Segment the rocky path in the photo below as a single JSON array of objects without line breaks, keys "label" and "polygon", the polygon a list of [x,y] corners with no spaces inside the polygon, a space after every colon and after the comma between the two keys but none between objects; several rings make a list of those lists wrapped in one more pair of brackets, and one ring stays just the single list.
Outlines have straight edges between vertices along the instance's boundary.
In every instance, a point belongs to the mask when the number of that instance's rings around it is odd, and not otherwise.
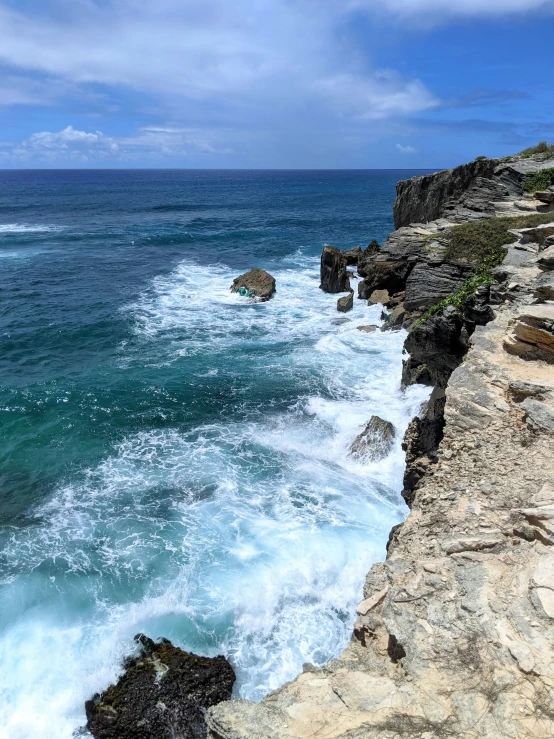
[{"label": "rocky path", "polygon": [[[396,739],[401,737],[485,739],[554,737],[554,310],[552,282],[554,263],[547,240],[519,233],[517,244],[509,249],[493,290],[495,318],[485,326],[476,326],[465,361],[453,371],[443,393],[444,427],[438,449],[424,459],[408,519],[393,536],[387,560],[374,566],[367,577],[352,641],[340,657],[319,670],[308,665],[299,677],[257,704],[239,700],[220,704],[208,710],[207,720],[211,739],[363,739]],[[417,229],[403,229],[408,244]],[[510,208],[518,208],[513,196]]]}]

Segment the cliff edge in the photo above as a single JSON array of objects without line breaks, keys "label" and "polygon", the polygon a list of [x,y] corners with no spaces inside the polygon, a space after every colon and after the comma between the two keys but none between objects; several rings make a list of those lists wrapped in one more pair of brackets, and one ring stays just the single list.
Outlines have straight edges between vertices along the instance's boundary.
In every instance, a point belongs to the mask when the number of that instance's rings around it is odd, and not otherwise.
[{"label": "cliff edge", "polygon": [[433,388],[429,402],[410,426],[404,441],[407,463],[403,494],[412,509],[407,521],[391,533],[386,561],[373,566],[367,576],[351,642],[341,655],[321,668],[305,665],[302,674],[258,703],[231,700],[211,708],[206,715],[211,739],[251,739],[336,738],[349,739],[553,737],[554,729],[554,191],[528,187],[538,171],[548,179],[554,162],[539,158],[487,160],[399,184],[394,218],[399,227],[378,252],[359,258],[360,298],[370,299],[376,289],[392,294],[408,334],[403,383],[422,382]]}]

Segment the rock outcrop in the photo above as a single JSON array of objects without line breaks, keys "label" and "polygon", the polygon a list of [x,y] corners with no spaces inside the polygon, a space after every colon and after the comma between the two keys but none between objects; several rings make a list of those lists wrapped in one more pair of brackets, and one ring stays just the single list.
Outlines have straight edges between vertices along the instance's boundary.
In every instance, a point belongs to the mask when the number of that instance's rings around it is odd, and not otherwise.
[{"label": "rock outcrop", "polygon": [[325,246],[323,250],[321,258],[320,277],[320,289],[328,293],[333,293],[350,292],[350,285],[349,276],[346,269],[347,261],[339,249],[331,246]]},{"label": "rock outcrop", "polygon": [[[395,213],[399,228],[372,257],[358,263],[364,273],[364,297],[382,289],[406,295],[396,306],[406,311],[404,325],[410,329],[405,345],[410,355],[404,364],[403,383],[421,382],[433,388],[428,402],[411,424],[403,440],[407,463],[403,494],[411,509],[408,519],[390,533],[387,561],[374,565],[368,573],[350,644],[340,656],[320,669],[306,664],[301,675],[257,704],[241,701],[223,703],[207,711],[211,739],[399,739],[550,739],[554,733],[554,371],[551,360],[554,337],[554,315],[549,293],[554,265],[553,246],[544,229],[525,234],[516,230],[503,264],[472,294],[425,317],[424,309],[444,296],[442,279],[455,291],[472,269],[471,260],[448,261],[438,235],[463,220],[545,211],[551,204],[522,193],[528,174],[553,162],[513,159],[475,162],[453,171],[401,183]],[[391,291],[385,282],[393,276],[399,280]],[[413,220],[425,225],[404,225]]]},{"label": "rock outcrop", "polygon": [[206,738],[207,730],[204,716],[206,709],[230,698],[235,678],[234,670],[224,657],[206,658],[185,652],[175,647],[167,639],[156,643],[142,634],[135,638],[140,648],[138,656],[126,660],[124,672],[116,684],[86,702],[87,730],[97,739],[201,739]]},{"label": "rock outcrop", "polygon": [[238,292],[243,288],[247,293],[251,293],[262,301],[267,301],[272,297],[276,290],[276,282],[272,275],[261,269],[254,268],[239,277],[235,278],[231,287],[231,292]]},{"label": "rock outcrop", "polygon": [[395,436],[395,430],[393,424],[374,415],[367,424],[364,429],[356,438],[351,446],[350,455],[357,460],[376,461],[387,456],[393,448]]},{"label": "rock outcrop", "polygon": [[353,308],[353,297],[354,293],[353,290],[350,290],[349,295],[339,298],[337,302],[337,310],[340,312],[347,312]]}]

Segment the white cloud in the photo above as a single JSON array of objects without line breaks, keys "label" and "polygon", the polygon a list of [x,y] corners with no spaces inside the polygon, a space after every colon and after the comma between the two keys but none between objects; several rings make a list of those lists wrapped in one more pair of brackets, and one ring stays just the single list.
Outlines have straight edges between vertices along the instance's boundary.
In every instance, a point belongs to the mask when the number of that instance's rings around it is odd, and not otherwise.
[{"label": "white cloud", "polygon": [[417,149],[411,146],[404,146],[398,143],[397,145],[396,143],[396,149],[400,151],[401,153],[406,154],[413,154],[417,153]]},{"label": "white cloud", "polygon": [[14,158],[24,161],[31,159],[36,159],[48,162],[64,160],[87,162],[93,160],[116,156],[119,152],[119,147],[113,138],[106,136],[100,131],[92,133],[74,129],[71,125],[58,132],[41,132],[35,133],[20,143],[14,146],[11,153]]},{"label": "white cloud", "polygon": [[171,127],[144,127],[132,135],[123,137],[112,137],[104,135],[101,131],[89,132],[76,129],[70,125],[62,130],[55,132],[37,132],[17,144],[3,143],[3,157],[22,162],[34,160],[51,164],[84,163],[105,160],[112,162],[131,163],[137,160],[152,159],[156,160],[175,157],[184,158],[193,155],[209,155],[227,153],[229,150],[220,145],[218,140],[225,136],[221,132]]},{"label": "white cloud", "polygon": [[349,7],[363,7],[373,10],[380,8],[398,15],[411,16],[429,15],[442,17],[471,16],[477,17],[496,16],[502,16],[517,13],[522,13],[539,10],[554,10],[554,4],[552,0],[354,0]]},{"label": "white cloud", "polygon": [[336,38],[337,21],[346,11],[341,3],[316,0],[235,0],[159,0],[155,3],[138,0],[108,0],[100,6],[92,2],[56,5],[58,15],[49,14],[46,2],[41,13],[24,13],[0,4],[0,61],[25,73],[38,73],[76,85],[95,83],[112,86],[124,86],[172,101],[183,109],[183,101],[205,101],[243,111],[252,108],[268,110],[271,105],[282,110],[332,103],[331,114],[344,115],[353,109],[366,118],[408,114],[430,107],[433,96],[419,80],[404,79],[393,73],[369,70],[348,45]]}]

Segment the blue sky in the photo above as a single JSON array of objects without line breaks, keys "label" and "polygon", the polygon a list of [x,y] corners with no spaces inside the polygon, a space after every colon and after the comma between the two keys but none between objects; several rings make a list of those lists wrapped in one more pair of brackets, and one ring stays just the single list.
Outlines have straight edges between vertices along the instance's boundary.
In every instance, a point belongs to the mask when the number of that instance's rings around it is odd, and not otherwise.
[{"label": "blue sky", "polygon": [[0,167],[208,167],[295,168],[450,167],[481,154],[499,156],[515,152],[541,139],[554,139],[554,109],[551,78],[554,59],[554,0],[5,0],[0,0]]}]

